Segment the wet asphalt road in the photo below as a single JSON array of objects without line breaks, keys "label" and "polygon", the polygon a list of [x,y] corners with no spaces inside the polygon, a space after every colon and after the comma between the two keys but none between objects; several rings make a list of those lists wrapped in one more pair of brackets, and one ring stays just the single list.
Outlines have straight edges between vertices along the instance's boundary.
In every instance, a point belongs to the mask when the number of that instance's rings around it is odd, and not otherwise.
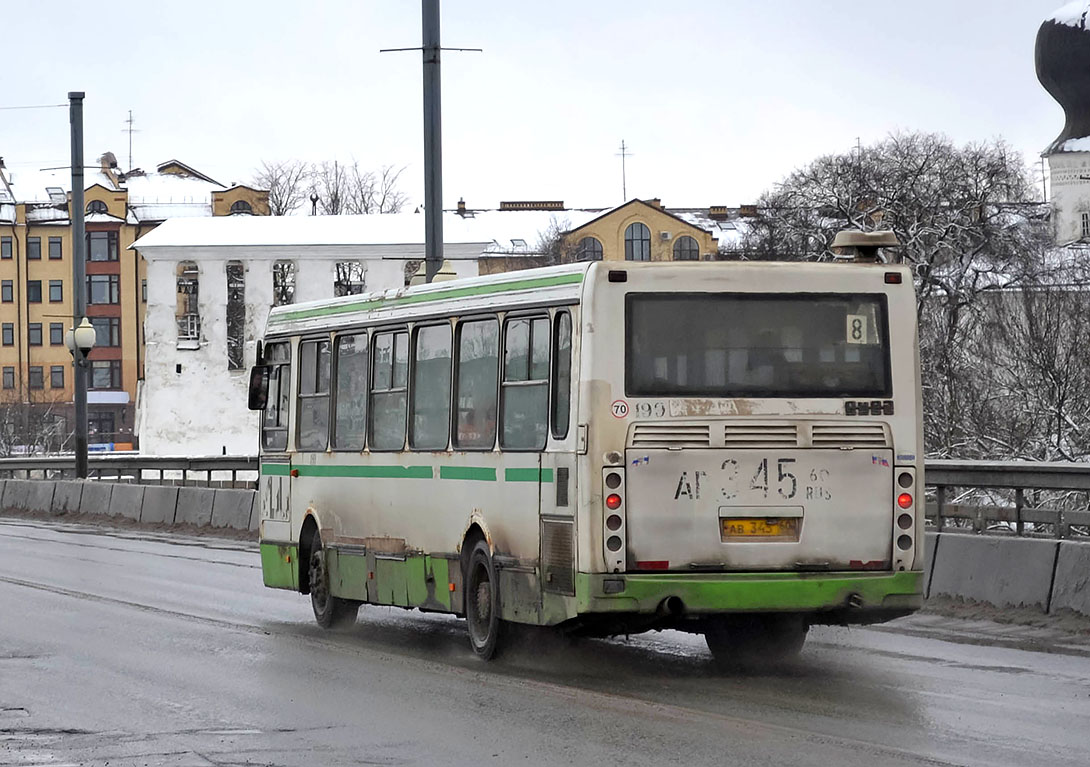
[{"label": "wet asphalt road", "polygon": [[773,674],[716,674],[700,638],[669,632],[621,640],[568,642],[547,632],[532,632],[501,660],[485,665],[472,658],[460,620],[386,608],[363,607],[358,624],[344,633],[326,633],[313,624],[306,597],[263,588],[255,547],[214,539],[181,538],[0,518],[0,764],[5,765],[429,765],[665,765],[1085,765],[1090,762],[1090,653],[1076,646],[1058,654],[943,640],[962,625],[952,619],[909,619],[882,629],[816,628],[798,662]]}]

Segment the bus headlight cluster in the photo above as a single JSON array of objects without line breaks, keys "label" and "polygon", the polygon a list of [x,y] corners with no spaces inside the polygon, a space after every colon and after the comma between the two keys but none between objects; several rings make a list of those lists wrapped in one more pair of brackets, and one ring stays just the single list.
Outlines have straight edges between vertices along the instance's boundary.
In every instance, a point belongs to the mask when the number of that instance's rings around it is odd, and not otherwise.
[{"label": "bus headlight cluster", "polygon": [[603,471],[603,543],[607,570],[614,572],[623,572],[625,568],[625,532],[624,469],[620,467],[605,467]]}]

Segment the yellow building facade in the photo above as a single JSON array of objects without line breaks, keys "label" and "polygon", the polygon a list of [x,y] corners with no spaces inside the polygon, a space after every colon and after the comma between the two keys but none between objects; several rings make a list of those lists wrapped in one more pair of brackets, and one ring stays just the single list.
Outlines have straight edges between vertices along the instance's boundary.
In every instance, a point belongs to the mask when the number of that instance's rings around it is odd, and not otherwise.
[{"label": "yellow building facade", "polygon": [[565,238],[565,252],[573,254],[576,260],[639,261],[703,260],[712,259],[718,252],[718,242],[713,233],[663,209],[659,199],[647,200],[632,200],[568,232]]},{"label": "yellow building facade", "polygon": [[74,385],[72,357],[64,343],[65,332],[73,326],[73,289],[86,291],[86,315],[96,330],[96,344],[89,356],[88,389],[88,442],[102,449],[131,449],[138,442],[133,433],[138,386],[144,375],[143,329],[147,294],[145,261],[129,246],[168,217],[183,215],[268,215],[267,193],[241,185],[228,188],[176,161],[160,165],[155,173],[119,173],[104,156],[100,173],[88,173],[85,194],[85,285],[73,286],[72,259],[71,195],[63,178],[46,178],[59,185],[44,185],[6,174],[0,165],[0,435],[0,452],[37,452],[71,449]]}]

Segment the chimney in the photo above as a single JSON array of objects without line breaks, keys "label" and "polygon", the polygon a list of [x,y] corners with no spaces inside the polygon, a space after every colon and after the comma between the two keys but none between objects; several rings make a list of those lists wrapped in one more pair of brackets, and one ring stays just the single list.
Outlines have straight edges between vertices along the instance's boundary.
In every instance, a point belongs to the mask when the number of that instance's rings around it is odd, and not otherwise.
[{"label": "chimney", "polygon": [[751,204],[741,205],[739,211],[739,216],[749,218],[756,217],[758,213],[757,205]]},{"label": "chimney", "polygon": [[554,200],[550,201],[500,201],[500,211],[527,211],[531,210],[536,211],[561,211],[565,209],[563,201]]},{"label": "chimney", "polygon": [[709,206],[709,218],[713,220],[720,221],[725,220],[729,218],[729,206],[722,205],[718,206]]},{"label": "chimney", "polygon": [[119,186],[120,181],[116,172],[118,165],[115,155],[108,151],[99,157],[102,175],[108,177],[115,188]]},{"label": "chimney", "polygon": [[466,206],[464,198],[460,198],[457,203],[457,214],[463,217],[466,215]]},{"label": "chimney", "polygon": [[646,203],[660,210],[664,209],[663,207],[661,199],[656,197],[643,201]]}]

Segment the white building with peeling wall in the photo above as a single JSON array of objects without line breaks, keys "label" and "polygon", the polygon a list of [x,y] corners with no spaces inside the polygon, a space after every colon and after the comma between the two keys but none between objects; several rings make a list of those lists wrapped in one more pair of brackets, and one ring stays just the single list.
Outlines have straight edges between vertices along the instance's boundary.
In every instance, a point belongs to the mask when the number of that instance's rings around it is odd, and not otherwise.
[{"label": "white building with peeling wall", "polygon": [[[137,403],[137,426],[142,453],[153,455],[255,455],[258,450],[258,419],[246,407],[248,378],[275,294],[283,303],[298,303],[352,293],[381,291],[405,286],[406,264],[424,259],[424,215],[410,214],[318,217],[236,217],[169,220],[133,244],[147,262],[147,309],[144,329],[146,350],[145,377]],[[530,251],[555,221],[555,214],[538,211],[489,211],[466,216],[450,213],[444,216],[444,256],[458,278],[478,275],[477,258],[487,253]],[[293,286],[287,286],[287,275],[294,273]]]}]

